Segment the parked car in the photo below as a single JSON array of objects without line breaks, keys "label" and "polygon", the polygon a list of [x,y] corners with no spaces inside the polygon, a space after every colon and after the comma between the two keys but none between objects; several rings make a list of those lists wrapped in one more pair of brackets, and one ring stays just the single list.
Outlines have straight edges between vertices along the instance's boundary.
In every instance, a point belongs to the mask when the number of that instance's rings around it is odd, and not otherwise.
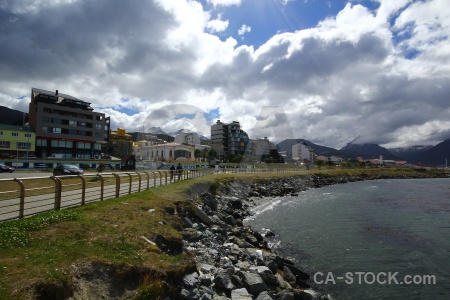
[{"label": "parked car", "polygon": [[47,157],[48,158],[64,158],[64,155],[62,154],[53,154]]},{"label": "parked car", "polygon": [[5,163],[0,163],[0,173],[7,172],[12,173],[14,170],[14,168],[4,164]]},{"label": "parked car", "polygon": [[67,164],[60,164],[54,168],[53,173],[54,176],[69,175],[83,175],[84,171],[75,165]]}]

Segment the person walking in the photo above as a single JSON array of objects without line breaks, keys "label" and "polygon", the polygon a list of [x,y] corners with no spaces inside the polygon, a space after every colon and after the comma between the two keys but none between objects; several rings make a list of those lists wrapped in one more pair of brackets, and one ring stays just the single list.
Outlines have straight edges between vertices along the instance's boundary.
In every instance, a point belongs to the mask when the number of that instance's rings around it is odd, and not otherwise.
[{"label": "person walking", "polygon": [[180,163],[179,162],[177,166],[176,170],[177,168],[178,177],[178,181],[182,180],[181,179],[182,174],[183,170],[183,169]]},{"label": "person walking", "polygon": [[171,183],[174,177],[175,169],[175,167],[172,163],[172,166],[170,168],[170,181]]}]

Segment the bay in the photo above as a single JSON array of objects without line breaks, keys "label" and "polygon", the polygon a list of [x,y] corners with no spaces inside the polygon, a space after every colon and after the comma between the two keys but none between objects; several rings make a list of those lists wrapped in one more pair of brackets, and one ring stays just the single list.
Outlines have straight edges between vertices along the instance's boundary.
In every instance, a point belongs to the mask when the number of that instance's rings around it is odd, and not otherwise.
[{"label": "bay", "polygon": [[400,180],[377,180],[334,185],[318,189],[310,189],[294,197],[281,197],[254,209],[254,216],[246,220],[246,224],[258,230],[269,227],[276,235],[272,243],[279,244],[281,251],[296,261],[301,268],[312,275],[311,282],[314,288],[324,293],[329,293],[337,299],[450,299],[450,179],[402,179]]}]

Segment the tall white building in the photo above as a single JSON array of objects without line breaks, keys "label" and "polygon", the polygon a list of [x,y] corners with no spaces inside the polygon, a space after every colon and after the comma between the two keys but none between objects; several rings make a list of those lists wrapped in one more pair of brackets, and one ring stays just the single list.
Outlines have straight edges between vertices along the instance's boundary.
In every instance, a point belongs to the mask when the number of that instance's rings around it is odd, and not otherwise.
[{"label": "tall white building", "polygon": [[175,138],[174,142],[179,144],[198,145],[200,144],[200,139],[197,133],[179,133]]},{"label": "tall white building", "polygon": [[313,149],[305,143],[301,142],[302,143],[294,144],[292,147],[292,159],[294,160],[307,161],[313,161]]}]

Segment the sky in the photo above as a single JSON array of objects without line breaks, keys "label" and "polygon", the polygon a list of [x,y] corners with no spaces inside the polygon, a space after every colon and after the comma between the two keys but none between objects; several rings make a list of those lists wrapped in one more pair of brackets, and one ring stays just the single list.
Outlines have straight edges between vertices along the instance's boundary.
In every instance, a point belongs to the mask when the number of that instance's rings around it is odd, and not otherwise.
[{"label": "sky", "polygon": [[111,117],[112,129],[125,128],[127,132],[146,131],[153,127],[160,127],[168,133],[187,128],[209,137],[210,126],[218,120],[227,123],[238,120],[251,138],[269,137],[274,143],[289,138],[303,138],[318,144],[339,149],[355,139],[359,143],[376,143],[386,147],[396,147],[429,144],[433,145],[450,138],[450,3],[446,0],[348,0],[128,0],[0,0],[0,105],[27,112],[32,87],[67,94],[91,103],[95,110]]}]

